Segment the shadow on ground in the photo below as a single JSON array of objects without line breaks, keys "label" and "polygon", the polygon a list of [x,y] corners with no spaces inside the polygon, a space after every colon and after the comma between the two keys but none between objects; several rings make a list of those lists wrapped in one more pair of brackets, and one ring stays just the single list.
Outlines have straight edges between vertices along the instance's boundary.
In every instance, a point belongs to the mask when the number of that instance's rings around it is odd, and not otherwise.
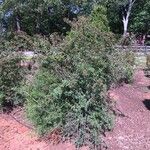
[{"label": "shadow on ground", "polygon": [[150,78],[150,69],[143,69],[144,73],[146,77]]},{"label": "shadow on ground", "polygon": [[143,102],[143,103],[148,110],[150,110],[150,99],[145,99]]},{"label": "shadow on ground", "polygon": [[150,90],[150,86],[146,87]]}]

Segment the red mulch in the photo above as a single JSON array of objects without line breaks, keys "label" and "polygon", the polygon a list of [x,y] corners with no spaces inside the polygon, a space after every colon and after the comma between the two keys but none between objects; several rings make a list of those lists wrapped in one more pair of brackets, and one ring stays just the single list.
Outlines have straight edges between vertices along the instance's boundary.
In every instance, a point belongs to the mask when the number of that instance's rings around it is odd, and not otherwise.
[{"label": "red mulch", "polygon": [[[117,116],[114,129],[110,132],[107,132],[106,135],[105,140],[108,146],[108,150],[150,150],[150,90],[146,87],[150,86],[150,79],[145,77],[143,71],[139,71],[135,73],[134,83],[130,85],[125,85],[109,92],[111,96],[116,101],[117,107],[126,117]],[[17,111],[17,113],[12,112],[12,114],[10,115],[4,114],[0,114],[0,150],[75,150],[74,144],[66,143],[61,143],[54,145],[48,141],[40,139],[38,137],[32,129],[31,129],[29,124],[25,126],[26,121],[22,119],[23,116],[21,111]],[[11,115],[17,117],[16,121]],[[86,147],[82,149],[87,150]]]},{"label": "red mulch", "polygon": [[117,103],[117,108],[126,116],[124,117],[117,117],[113,131],[107,133],[106,136],[106,143],[108,144],[109,150],[150,150],[150,90],[146,87],[150,86],[150,79],[144,76],[144,72],[143,71],[139,71],[135,73],[134,81],[133,84],[129,85],[123,85],[125,86],[119,88],[112,91],[111,92],[111,96],[115,99]]}]

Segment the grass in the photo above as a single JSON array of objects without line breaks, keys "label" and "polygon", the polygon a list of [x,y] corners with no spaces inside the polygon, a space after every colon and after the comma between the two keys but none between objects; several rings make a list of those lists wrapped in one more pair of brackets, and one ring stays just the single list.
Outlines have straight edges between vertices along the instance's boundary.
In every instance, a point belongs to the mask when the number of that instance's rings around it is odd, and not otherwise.
[{"label": "grass", "polygon": [[137,53],[135,56],[135,67],[138,68],[146,68],[146,55],[142,53]]}]

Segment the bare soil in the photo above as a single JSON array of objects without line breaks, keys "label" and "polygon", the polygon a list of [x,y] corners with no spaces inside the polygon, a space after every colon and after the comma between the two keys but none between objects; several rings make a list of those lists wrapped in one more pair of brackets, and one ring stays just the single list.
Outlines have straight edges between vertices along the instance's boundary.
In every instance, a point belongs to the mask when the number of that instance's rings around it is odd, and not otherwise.
[{"label": "bare soil", "polygon": [[125,85],[110,92],[111,97],[116,101],[117,106],[116,106],[124,115],[124,117],[117,117],[116,120],[114,129],[110,132],[106,133],[106,137],[105,139],[109,150],[150,150],[150,78],[145,77],[144,72],[140,70],[135,73],[134,81],[133,84],[129,85]]}]

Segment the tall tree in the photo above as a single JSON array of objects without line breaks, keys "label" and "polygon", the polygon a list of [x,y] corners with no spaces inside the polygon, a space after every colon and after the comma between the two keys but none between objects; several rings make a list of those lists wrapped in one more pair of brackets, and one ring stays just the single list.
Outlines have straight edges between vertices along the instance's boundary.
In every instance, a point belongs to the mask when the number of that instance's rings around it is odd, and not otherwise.
[{"label": "tall tree", "polygon": [[[136,12],[132,17],[133,18],[130,27],[133,32],[136,33],[144,35],[149,34],[150,30],[150,1],[148,0],[144,0],[142,4],[140,5],[139,6],[139,7]],[[141,6],[143,7],[140,7]]]},{"label": "tall tree", "polygon": [[128,27],[129,19],[131,12],[133,6],[136,0],[129,0],[123,5],[122,6],[122,14],[123,28],[124,29],[123,36],[126,36]]},{"label": "tall tree", "polygon": [[107,5],[108,11],[108,17],[110,20],[110,25],[116,24],[118,29],[118,24],[120,27],[122,21],[123,29],[123,36],[127,36],[126,35],[128,28],[129,20],[131,15],[132,9],[134,5],[136,0],[109,0]]},{"label": "tall tree", "polygon": [[[14,30],[18,31],[22,30],[26,32],[31,35],[37,33],[48,34],[57,31],[64,33],[70,29],[69,25],[62,19],[65,17],[69,17],[69,20],[70,19],[75,16],[80,12],[89,14],[94,4],[99,2],[102,0],[94,0],[96,1],[90,0],[79,0],[81,1],[75,0],[4,0],[2,4],[0,9],[3,13],[5,20],[7,20],[8,28],[8,30]],[[7,19],[5,18],[7,15]]]}]

